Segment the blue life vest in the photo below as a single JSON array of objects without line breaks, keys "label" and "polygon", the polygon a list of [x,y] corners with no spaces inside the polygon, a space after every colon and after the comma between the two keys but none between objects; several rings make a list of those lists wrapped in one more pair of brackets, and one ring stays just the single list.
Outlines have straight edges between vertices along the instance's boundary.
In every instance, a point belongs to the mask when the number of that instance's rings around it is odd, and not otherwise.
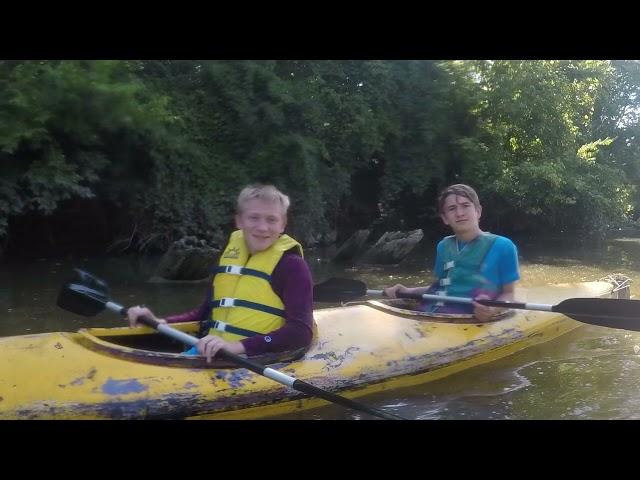
[{"label": "blue life vest", "polygon": [[[444,277],[437,282],[436,294],[470,298],[474,297],[478,290],[489,295],[498,294],[498,287],[489,281],[480,274],[482,263],[498,236],[494,234],[483,232],[460,249],[458,241],[454,235],[444,238],[442,262],[443,260]],[[436,304],[441,307],[442,302]]]}]

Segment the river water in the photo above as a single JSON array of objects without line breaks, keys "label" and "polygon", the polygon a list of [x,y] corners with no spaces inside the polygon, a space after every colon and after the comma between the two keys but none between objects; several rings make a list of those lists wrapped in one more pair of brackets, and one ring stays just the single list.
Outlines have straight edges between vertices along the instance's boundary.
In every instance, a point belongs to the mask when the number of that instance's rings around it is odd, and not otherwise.
[{"label": "river water", "polygon": [[[361,397],[357,401],[413,419],[635,419],[640,417],[640,333],[584,325],[552,341],[520,351],[510,356],[424,385]],[[161,284],[148,282],[158,258],[104,258],[42,259],[28,262],[6,262],[0,266],[0,336],[16,335],[56,331],[71,331],[90,326],[120,326],[122,320],[107,313],[88,319],[61,310],[54,305],[59,289],[73,267],[82,268],[109,282],[113,300],[126,305],[145,303],[161,315],[194,309],[203,299],[204,284]],[[622,273],[632,278],[631,294],[637,296],[640,289],[640,239],[627,238],[590,246],[518,244],[522,279],[519,283],[518,298],[526,301],[527,287],[570,281],[593,281],[611,273]],[[430,284],[434,245],[427,245],[398,266],[337,266],[327,261],[324,253],[309,251],[306,257],[317,283],[335,275],[361,279],[371,288],[379,288],[394,283],[416,286]],[[278,417],[282,419],[349,419],[370,418],[363,414],[334,405]]]}]

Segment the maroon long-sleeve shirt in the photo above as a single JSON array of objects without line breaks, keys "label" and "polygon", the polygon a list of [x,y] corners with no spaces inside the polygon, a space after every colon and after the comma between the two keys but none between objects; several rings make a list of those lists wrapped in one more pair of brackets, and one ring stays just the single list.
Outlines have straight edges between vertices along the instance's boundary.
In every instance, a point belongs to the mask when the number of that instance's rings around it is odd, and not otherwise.
[{"label": "maroon long-sleeve shirt", "polygon": [[[276,352],[295,349],[308,345],[312,339],[313,317],[313,289],[311,273],[308,266],[303,258],[294,253],[285,253],[272,272],[272,289],[281,299],[284,305],[285,317],[285,324],[279,329],[264,335],[257,335],[241,340],[248,356],[252,356],[270,352]],[[165,317],[166,321],[170,323],[208,320],[210,313],[210,302],[213,297],[211,285],[207,290],[204,302],[196,309],[180,314]]]}]

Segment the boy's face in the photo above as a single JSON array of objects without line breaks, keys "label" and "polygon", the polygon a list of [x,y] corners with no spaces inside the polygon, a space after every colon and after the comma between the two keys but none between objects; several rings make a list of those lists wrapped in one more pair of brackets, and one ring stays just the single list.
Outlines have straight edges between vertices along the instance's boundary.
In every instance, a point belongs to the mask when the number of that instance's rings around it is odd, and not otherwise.
[{"label": "boy's face", "polygon": [[459,195],[451,194],[446,197],[443,207],[443,210],[440,215],[444,223],[452,228],[453,232],[456,234],[474,231],[479,229],[479,220],[481,216],[482,207],[476,207],[470,199]]},{"label": "boy's face", "polygon": [[281,205],[274,202],[266,202],[261,199],[254,198],[248,201],[243,205],[241,213],[236,215],[236,226],[243,231],[245,241],[251,254],[268,249],[277,241],[284,230],[286,225],[286,218]]}]

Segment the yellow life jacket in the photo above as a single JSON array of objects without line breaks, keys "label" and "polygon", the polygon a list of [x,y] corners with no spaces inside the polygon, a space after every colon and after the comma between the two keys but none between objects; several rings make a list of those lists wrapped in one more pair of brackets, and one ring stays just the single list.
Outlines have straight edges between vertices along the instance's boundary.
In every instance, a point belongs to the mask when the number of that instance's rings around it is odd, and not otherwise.
[{"label": "yellow life jacket", "polygon": [[284,325],[284,304],[271,287],[271,274],[285,252],[295,247],[296,254],[303,256],[302,246],[288,235],[282,235],[269,249],[250,255],[242,231],[238,230],[232,233],[229,242],[220,258],[219,265],[214,269],[213,286],[213,293],[210,334],[216,335],[228,341],[235,341],[258,334],[265,334],[278,329]]}]

